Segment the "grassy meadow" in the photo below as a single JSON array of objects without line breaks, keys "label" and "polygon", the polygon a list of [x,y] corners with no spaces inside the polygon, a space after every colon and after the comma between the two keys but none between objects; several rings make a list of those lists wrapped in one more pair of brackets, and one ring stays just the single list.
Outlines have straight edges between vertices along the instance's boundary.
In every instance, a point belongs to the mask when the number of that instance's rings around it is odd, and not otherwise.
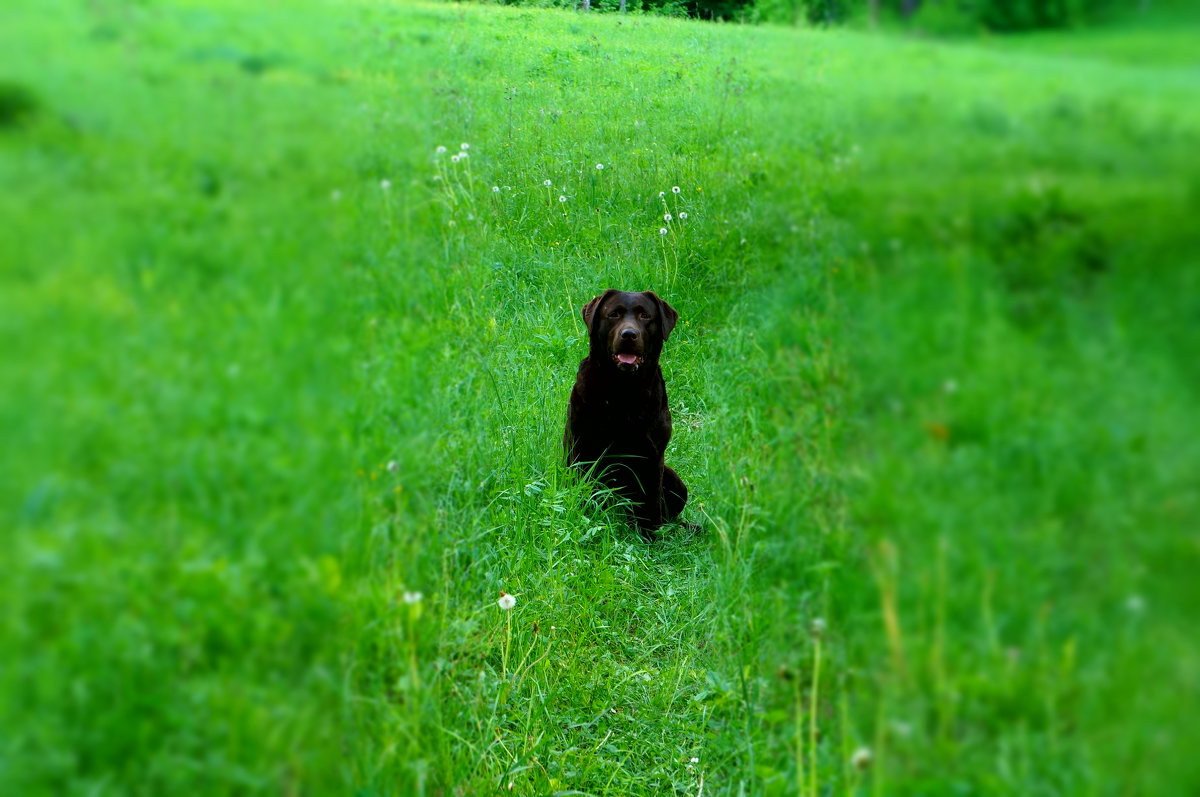
[{"label": "grassy meadow", "polygon": [[[1200,494],[1200,67],[1184,30],[942,43],[890,36],[457,4],[197,1],[170,4],[23,0],[0,11],[0,322],[4,337],[0,494],[11,541],[0,558],[0,794],[1188,794],[1200,789],[1197,634]],[[666,458],[691,488],[687,521],[648,544],[560,463],[565,403],[587,340],[578,309],[605,288],[658,291],[682,316],[663,357],[676,431]]]}]

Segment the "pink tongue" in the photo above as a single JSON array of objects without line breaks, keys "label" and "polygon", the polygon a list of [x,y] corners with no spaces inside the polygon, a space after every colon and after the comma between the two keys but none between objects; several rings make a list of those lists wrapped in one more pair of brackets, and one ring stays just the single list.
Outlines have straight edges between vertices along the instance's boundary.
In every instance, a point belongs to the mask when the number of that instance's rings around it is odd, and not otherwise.
[{"label": "pink tongue", "polygon": [[623,364],[636,364],[637,360],[637,356],[633,354],[620,353],[616,355],[618,361]]}]

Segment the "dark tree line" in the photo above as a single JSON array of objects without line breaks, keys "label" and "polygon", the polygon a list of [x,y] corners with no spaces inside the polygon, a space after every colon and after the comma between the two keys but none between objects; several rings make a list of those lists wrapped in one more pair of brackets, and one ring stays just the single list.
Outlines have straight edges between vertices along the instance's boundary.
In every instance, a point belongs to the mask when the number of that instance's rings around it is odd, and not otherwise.
[{"label": "dark tree line", "polygon": [[[840,24],[856,16],[877,22],[883,17],[918,23],[935,18],[943,25],[950,21],[960,28],[1003,32],[1066,27],[1086,23],[1123,5],[1133,9],[1145,9],[1151,0],[549,0],[549,4],[572,6],[584,11],[605,12],[645,12],[712,20],[732,20],[795,23],[806,19],[810,24],[825,25]],[[500,0],[508,4],[547,4],[547,0]]]},{"label": "dark tree line", "polygon": [[832,24],[845,21],[853,15],[864,13],[875,23],[884,15],[903,20],[919,22],[926,16],[937,16],[943,23],[955,19],[961,27],[1003,32],[1068,27],[1093,21],[1123,4],[1130,9],[1144,9],[1149,0],[802,0],[809,22]]}]

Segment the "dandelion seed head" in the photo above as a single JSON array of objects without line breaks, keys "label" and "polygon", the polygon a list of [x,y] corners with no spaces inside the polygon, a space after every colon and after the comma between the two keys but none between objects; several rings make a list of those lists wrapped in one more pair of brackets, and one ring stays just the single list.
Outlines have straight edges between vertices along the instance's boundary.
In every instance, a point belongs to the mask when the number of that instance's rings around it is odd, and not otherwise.
[{"label": "dandelion seed head", "polygon": [[694,756],[689,759],[690,763],[694,764],[699,763],[699,758]]},{"label": "dandelion seed head", "polygon": [[385,178],[380,181],[380,187],[384,190],[389,190],[392,184],[390,180]]},{"label": "dandelion seed head", "polygon": [[493,193],[499,193],[501,189],[497,186],[493,186],[491,190],[492,190]]},{"label": "dandelion seed head", "polygon": [[396,460],[390,460],[386,465],[386,470],[393,473],[398,471],[399,465]]},{"label": "dandelion seed head", "polygon": [[682,191],[681,190],[679,186],[673,186],[671,190],[673,194],[678,194]]},{"label": "dandelion seed head", "polygon": [[600,163],[596,163],[596,169],[598,170],[602,170],[605,168],[604,164]]},{"label": "dandelion seed head", "polygon": [[435,150],[436,154],[444,154],[447,150],[446,146],[438,145]]},{"label": "dandelion seed head", "polygon": [[497,603],[500,608],[506,611],[513,609],[515,605],[516,601],[515,597],[502,591]]},{"label": "dandelion seed head", "polygon": [[680,211],[679,217],[681,220],[689,218],[688,217],[688,213],[685,211],[681,212]]},{"label": "dandelion seed head", "polygon": [[457,156],[461,159],[465,159],[469,158],[469,153],[465,152],[462,152]]},{"label": "dandelion seed head", "polygon": [[664,227],[659,230],[660,235],[666,235],[668,231],[667,228]]},{"label": "dandelion seed head", "polygon": [[559,198],[560,203],[564,203],[568,200],[567,199],[564,195],[560,195]]},{"label": "dandelion seed head", "polygon": [[402,599],[405,604],[412,605],[420,603],[423,598],[423,594],[419,591],[404,591],[402,595]]},{"label": "dandelion seed head", "polygon": [[667,213],[663,215],[664,221],[670,222],[672,219],[672,214],[668,213]]},{"label": "dandelion seed head", "polygon": [[872,761],[873,755],[870,749],[865,747],[859,747],[853,754],[851,758],[851,762],[855,769],[862,771],[868,768]]},{"label": "dandelion seed head", "polygon": [[451,156],[451,160],[453,163],[457,163],[461,159],[461,155],[459,154],[455,154]]},{"label": "dandelion seed head", "polygon": [[470,148],[470,144],[468,143],[461,143],[459,148],[463,151],[469,150]]},{"label": "dandelion seed head", "polygon": [[548,179],[547,179],[543,181],[543,185],[547,187],[549,187],[552,185],[552,181]]},{"label": "dandelion seed head", "polygon": [[660,191],[659,193],[659,197],[661,198],[665,197],[665,191]]},{"label": "dandelion seed head", "polygon": [[827,622],[822,618],[818,617],[813,620],[810,626],[810,632],[814,638],[821,638],[827,630]]}]

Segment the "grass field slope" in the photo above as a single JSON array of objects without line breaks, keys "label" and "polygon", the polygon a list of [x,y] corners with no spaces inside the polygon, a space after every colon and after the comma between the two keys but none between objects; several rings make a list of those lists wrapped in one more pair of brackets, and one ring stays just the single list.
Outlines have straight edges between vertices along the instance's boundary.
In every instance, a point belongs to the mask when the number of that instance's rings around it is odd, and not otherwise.
[{"label": "grass field slope", "polygon": [[[1200,789],[1197,637],[1200,495],[1200,74],[1172,31],[1169,57],[1130,58],[1128,40],[1109,33],[1078,49],[1052,37],[996,45],[475,5],[357,2],[121,4],[59,1],[0,11],[0,375],[0,498],[10,537],[0,560],[0,792],[8,794],[1188,794]],[[560,463],[565,401],[587,343],[579,308],[606,287],[657,291],[681,313],[663,361],[676,427],[667,458],[692,489],[687,521],[648,544]]]}]

